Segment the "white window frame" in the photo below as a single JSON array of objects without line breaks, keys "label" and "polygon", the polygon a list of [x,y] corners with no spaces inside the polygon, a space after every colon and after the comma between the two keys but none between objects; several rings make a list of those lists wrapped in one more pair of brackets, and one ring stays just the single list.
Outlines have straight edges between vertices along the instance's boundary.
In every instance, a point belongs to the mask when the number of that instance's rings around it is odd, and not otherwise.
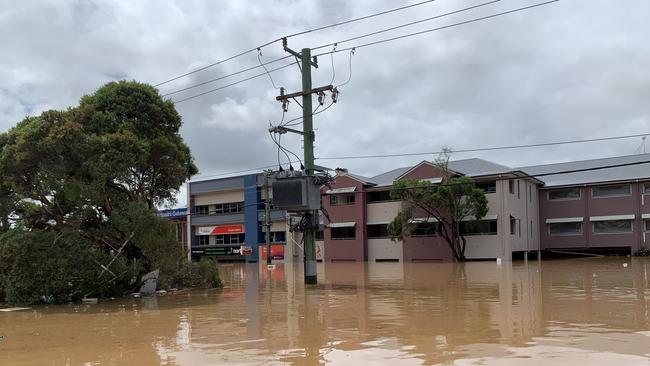
[{"label": "white window frame", "polygon": [[[552,237],[561,236],[559,237],[566,236],[580,236],[584,235],[584,222],[572,221],[574,222],[561,222],[547,223],[547,228],[548,236]],[[569,223],[575,223],[580,224],[580,231],[579,233],[575,233],[555,234],[551,233],[551,225],[560,224],[566,224]]]},{"label": "white window frame", "polygon": [[[606,221],[602,221],[592,222],[591,228],[592,230],[592,234],[595,235],[620,235],[633,234],[634,232],[634,220],[608,220]],[[609,221],[626,221],[630,222],[630,231],[620,232],[604,232],[606,233],[600,232],[596,232],[595,229],[595,225],[599,222],[606,222]]]},{"label": "white window frame", "polygon": [[[590,190],[591,190],[591,198],[594,199],[603,199],[621,197],[628,197],[632,195],[632,187],[630,183],[625,183],[621,184],[614,184],[598,186],[592,186]],[[597,188],[615,186],[622,186],[626,184],[629,188],[629,193],[625,194],[616,194],[604,196],[594,196],[594,189]]]},{"label": "white window frame", "polygon": [[[572,201],[581,200],[582,198],[582,190],[579,188],[563,188],[561,189],[555,189],[547,191],[547,200],[551,202],[564,201]],[[576,198],[565,198],[553,199],[550,197],[550,193],[554,191],[561,191],[564,190],[577,190],[578,192],[578,197]]]}]

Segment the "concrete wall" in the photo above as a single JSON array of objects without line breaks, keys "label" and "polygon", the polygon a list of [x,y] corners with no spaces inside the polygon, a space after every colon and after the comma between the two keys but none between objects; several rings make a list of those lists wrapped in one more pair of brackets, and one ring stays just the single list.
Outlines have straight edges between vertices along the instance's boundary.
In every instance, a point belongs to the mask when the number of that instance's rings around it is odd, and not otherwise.
[{"label": "concrete wall", "polygon": [[379,238],[375,239],[368,239],[368,262],[374,262],[378,260],[398,260],[399,262],[403,262],[403,243],[400,241],[395,242],[388,238]]},{"label": "concrete wall", "polygon": [[195,205],[210,205],[226,203],[244,202],[244,189],[238,189],[236,190],[225,191],[217,192],[212,192],[197,194],[195,196]]}]

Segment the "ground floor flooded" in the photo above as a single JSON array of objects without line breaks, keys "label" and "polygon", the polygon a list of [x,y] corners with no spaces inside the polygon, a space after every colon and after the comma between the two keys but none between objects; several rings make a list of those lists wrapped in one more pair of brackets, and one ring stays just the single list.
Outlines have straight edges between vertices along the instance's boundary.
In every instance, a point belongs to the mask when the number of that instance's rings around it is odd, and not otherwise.
[{"label": "ground floor flooded", "polygon": [[265,264],[222,265],[220,269],[226,289],[188,292],[148,299],[124,299],[92,305],[79,304],[41,307],[15,312],[0,312],[0,365],[318,365],[575,365],[650,365],[650,260],[620,257],[503,263],[483,262],[460,264],[416,263],[319,263],[319,286],[305,288],[302,282],[302,271],[299,265],[279,265],[268,271]]}]

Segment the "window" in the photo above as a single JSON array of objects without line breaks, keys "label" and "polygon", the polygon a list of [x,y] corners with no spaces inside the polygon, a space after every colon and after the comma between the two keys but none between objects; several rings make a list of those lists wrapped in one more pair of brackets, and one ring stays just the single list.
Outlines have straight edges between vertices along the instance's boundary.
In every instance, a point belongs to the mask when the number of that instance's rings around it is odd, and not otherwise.
[{"label": "window", "polygon": [[476,187],[483,190],[485,194],[492,193],[496,193],[496,181],[488,181],[486,182],[480,182],[476,183]]},{"label": "window", "polygon": [[514,180],[510,180],[508,181],[509,187],[509,192],[510,194],[514,194],[515,192],[514,193],[515,187]]},{"label": "window", "polygon": [[646,220],[645,223],[645,231],[650,232],[650,220]]},{"label": "window", "polygon": [[416,237],[423,237],[438,236],[440,232],[440,228],[439,224],[435,223],[418,223],[414,225],[411,231],[411,236]]},{"label": "window", "polygon": [[350,205],[355,203],[355,195],[353,194],[350,194],[346,195],[331,195],[330,198],[330,204],[334,206],[337,205]]},{"label": "window", "polygon": [[516,229],[517,219],[511,216],[510,217],[510,233],[511,235],[515,235],[516,233]]},{"label": "window", "polygon": [[331,236],[332,240],[342,240],[355,239],[356,237],[356,232],[355,227],[338,227],[336,228],[331,228]]},{"label": "window", "polygon": [[[286,232],[282,231],[272,231],[271,234],[270,239],[271,243],[282,243],[286,242]],[[265,243],[266,241],[266,236],[265,238],[266,233],[263,233],[261,237],[262,242]]]},{"label": "window", "polygon": [[530,224],[530,237],[532,238],[534,237],[533,230],[533,222],[531,219]]},{"label": "window", "polygon": [[209,213],[209,206],[207,205],[199,205],[195,206],[195,214],[198,215],[208,215]]},{"label": "window", "polygon": [[603,234],[626,233],[630,233],[633,231],[632,226],[632,220],[613,220],[611,221],[598,221],[593,223],[593,230],[594,234]]},{"label": "window", "polygon": [[643,190],[644,194],[650,194],[650,183],[645,183],[644,186]]},{"label": "window", "polygon": [[530,202],[532,202],[532,186],[529,185],[528,187],[529,201]]},{"label": "window", "polygon": [[215,209],[214,213],[217,214],[223,214],[238,213],[243,211],[244,206],[244,202],[237,202],[233,203],[227,203],[219,204],[215,205]]},{"label": "window", "polygon": [[393,201],[395,199],[392,199],[390,195],[390,191],[372,191],[367,193],[367,199],[368,203],[379,202],[389,201]]},{"label": "window", "polygon": [[592,196],[595,198],[607,197],[624,196],[631,195],[631,184],[619,184],[621,185],[600,186],[592,187]]},{"label": "window", "polygon": [[521,198],[520,195],[521,197],[520,192],[520,182],[521,181],[517,180],[517,198],[519,199]]},{"label": "window", "polygon": [[389,237],[388,230],[387,231],[388,224],[375,224],[371,225],[367,225],[367,234],[369,239],[380,238],[387,238]]},{"label": "window", "polygon": [[199,235],[198,237],[197,235],[198,241],[198,245],[208,245],[210,244],[209,239],[210,236],[208,235]]},{"label": "window", "polygon": [[564,200],[579,200],[581,197],[581,193],[579,188],[568,188],[566,189],[552,190],[547,193],[549,201]]},{"label": "window", "polygon": [[561,236],[582,235],[582,222],[570,222],[568,223],[552,223],[548,224],[549,226],[549,236]]},{"label": "window", "polygon": [[497,235],[497,220],[491,220],[489,221],[469,222],[465,222],[461,223],[461,232],[465,235],[469,236],[474,235]]},{"label": "window", "polygon": [[221,244],[244,244],[245,240],[245,236],[244,232],[239,234],[230,234],[216,235],[215,238],[216,244],[220,245]]},{"label": "window", "polygon": [[323,230],[319,230],[315,232],[315,240],[318,241],[323,241],[324,239],[324,232]]}]

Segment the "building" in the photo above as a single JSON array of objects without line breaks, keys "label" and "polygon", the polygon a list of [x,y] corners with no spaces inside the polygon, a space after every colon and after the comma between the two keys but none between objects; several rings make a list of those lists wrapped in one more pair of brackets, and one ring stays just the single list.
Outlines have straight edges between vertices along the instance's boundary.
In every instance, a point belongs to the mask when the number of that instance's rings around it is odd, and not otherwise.
[{"label": "building", "polygon": [[[322,249],[322,258],[326,261],[449,261],[453,260],[453,255],[445,240],[427,225],[422,225],[422,230],[400,242],[392,242],[388,236],[387,226],[400,210],[402,202],[391,200],[390,192],[394,181],[401,179],[419,179],[441,184],[445,173],[432,162],[424,161],[416,165],[395,169],[373,177],[363,177],[340,169],[331,188],[324,189],[323,207],[326,214],[326,227],[323,240],[319,245]],[[479,159],[467,159],[449,162],[448,168],[457,176],[468,176],[484,189],[489,203],[489,211],[477,227],[466,233],[467,242],[466,257],[472,259],[510,258],[513,252],[527,252],[539,250],[538,209],[538,187],[543,183],[521,171]],[[421,222],[430,218],[423,217],[413,219]]]},{"label": "building", "polygon": [[[645,246],[650,238],[650,166],[650,154],[636,155],[534,166],[519,168],[529,174],[537,176],[546,183],[539,190],[540,213],[541,249],[548,250],[592,250],[621,249],[634,252]],[[566,172],[560,175],[548,173]]]},{"label": "building", "polygon": [[[187,188],[188,213],[187,218],[189,253],[189,259],[198,260],[204,256],[210,256],[222,261],[238,261],[257,262],[266,259],[266,242],[264,230],[266,190],[264,174],[251,174],[240,176],[189,182]],[[289,216],[283,211],[271,209],[271,255],[274,260],[284,260],[300,254],[289,226]]]},{"label": "building", "polygon": [[176,240],[179,246],[181,253],[185,256],[187,256],[188,247],[187,242],[187,208],[177,208],[173,209],[160,210],[158,213],[160,217],[167,218],[172,222]]}]

